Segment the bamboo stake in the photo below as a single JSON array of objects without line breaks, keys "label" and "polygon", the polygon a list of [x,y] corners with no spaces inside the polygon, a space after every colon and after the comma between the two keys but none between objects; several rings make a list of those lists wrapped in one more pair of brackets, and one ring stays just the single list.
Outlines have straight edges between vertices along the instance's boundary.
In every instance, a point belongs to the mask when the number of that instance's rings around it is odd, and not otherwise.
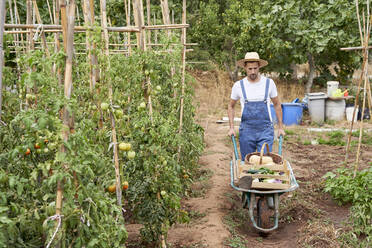
[{"label": "bamboo stake", "polygon": [[[151,26],[151,9],[150,0],[148,0],[146,1],[147,13],[147,25]],[[151,33],[152,32],[148,31],[147,44],[150,49],[151,49],[151,45],[149,45],[151,42]]]},{"label": "bamboo stake", "polygon": [[55,23],[53,21],[53,17],[51,12],[51,8],[50,5],[49,0],[47,0],[47,3],[50,20],[50,23]]},{"label": "bamboo stake", "polygon": [[[181,42],[183,46],[182,49],[182,78],[181,87],[180,112],[180,118],[179,131],[180,135],[182,133],[183,121],[184,100],[185,82],[185,77],[186,57],[186,45],[185,47],[186,39],[186,30],[185,27],[182,31]],[[183,4],[182,21],[184,23],[186,23],[186,0],[183,0]],[[179,161],[180,157],[181,149],[181,144],[178,148],[178,157],[177,161]]]},{"label": "bamboo stake", "polygon": [[[117,143],[116,131],[114,114],[113,113],[113,108],[110,113],[112,130],[112,137],[114,156],[115,173],[116,179],[116,187],[117,203],[121,210],[122,206],[122,192],[120,180],[120,172],[118,156]],[[106,2],[106,0],[100,0],[101,10],[101,23],[104,35],[105,46],[105,55],[107,56],[108,60],[108,66],[107,71],[109,71],[110,67],[109,54],[109,38],[107,28]],[[109,85],[109,97],[111,105],[112,107],[113,101],[113,95],[112,97],[113,91],[111,81],[109,73],[105,75]]]},{"label": "bamboo stake", "polygon": [[[72,83],[72,76],[73,54],[74,25],[75,21],[75,4],[74,0],[70,0],[69,4],[68,15],[68,20],[66,14],[66,4],[65,0],[60,0],[61,17],[63,25],[63,29],[64,37],[67,37],[68,40],[63,41],[66,47],[66,61],[65,72],[64,91],[64,95],[67,99],[71,99]],[[56,208],[56,216],[61,214],[63,199],[63,183],[60,179],[57,183]],[[70,125],[70,115],[67,109],[66,105],[63,110],[63,123],[66,127]],[[65,129],[63,132],[63,138],[66,143],[68,140],[69,134],[69,130]],[[61,152],[66,153],[66,148],[63,144],[61,147]],[[61,239],[58,239],[57,247],[61,247]],[[64,164],[64,168],[68,168],[68,165]],[[74,173],[74,177],[76,176]]]},{"label": "bamboo stake", "polygon": [[[154,43],[157,44],[158,42],[158,30],[155,30],[155,32]],[[156,14],[155,12],[153,16],[154,20],[155,21],[153,21],[156,26]]]},{"label": "bamboo stake", "polygon": [[[163,23],[166,25],[169,25],[170,23],[169,11],[168,4],[168,0],[161,0],[161,6],[163,19]],[[170,31],[167,31],[168,38],[171,34]]]},{"label": "bamboo stake", "polygon": [[[27,35],[27,42],[28,40],[27,46],[27,50],[26,48],[27,53],[30,53],[34,48],[33,33],[32,29],[28,29],[29,33]],[[32,4],[31,0],[27,0],[27,7],[26,20],[27,24],[32,24]],[[27,109],[29,105],[29,101],[27,98],[26,100],[26,109]],[[26,90],[28,94],[30,92],[30,88],[27,86]],[[33,68],[28,68],[28,72],[31,73],[32,69]]]},{"label": "bamboo stake", "polygon": [[[139,25],[138,15],[138,11],[137,4],[138,0],[134,0],[132,1],[133,9],[134,22],[137,27],[141,27]],[[137,47],[140,48],[141,48],[141,35],[140,33],[136,33],[136,39]]]},{"label": "bamboo stake", "polygon": [[[93,46],[90,42],[92,36],[90,32],[88,32],[86,36],[86,47],[88,52],[90,69],[90,90],[92,91],[95,86],[96,82],[96,73],[95,64],[96,59],[95,59],[93,54],[92,53]],[[92,28],[93,28],[93,23],[91,13],[91,9],[90,0],[84,0],[83,3],[83,11],[85,22],[88,25]]]},{"label": "bamboo stake", "polygon": [[[58,0],[53,0],[54,21],[54,24],[58,25],[59,24],[60,12],[60,4],[56,1],[60,1]],[[57,74],[59,85],[62,85],[63,81],[61,70],[61,68],[57,68],[57,64],[55,62],[53,65],[53,72]],[[59,39],[60,35],[60,33],[58,32],[54,34],[54,40],[55,44],[54,48],[54,52],[57,53],[60,51],[61,47]]]},{"label": "bamboo stake", "polygon": [[[347,143],[345,157],[345,163],[347,163],[349,152],[351,140],[351,136],[353,127],[356,108],[358,106],[360,89],[361,84],[365,76],[366,76],[368,63],[368,51],[367,46],[369,41],[370,35],[370,28],[367,35],[366,33],[364,37],[365,41],[364,43],[362,38],[361,43],[364,48],[363,51],[363,57],[362,72],[359,79],[358,84],[357,92],[355,100],[355,106],[352,117],[352,120],[350,124],[350,131],[349,131]],[[370,24],[369,27],[371,26],[372,20],[372,16],[369,20]],[[360,26],[359,25],[359,30],[362,30]],[[356,0],[356,4],[357,3],[359,2]],[[357,22],[360,23],[360,22],[361,21]],[[359,155],[359,150],[358,153]]]},{"label": "bamboo stake", "polygon": [[2,80],[3,68],[4,62],[3,43],[3,36],[5,17],[5,1],[1,1],[0,4],[0,121],[1,123],[2,115],[2,92],[3,94]]},{"label": "bamboo stake", "polygon": [[[61,21],[62,29],[63,43],[65,51],[67,50],[67,22],[66,7],[66,0],[58,0],[60,1],[60,5]],[[65,26],[66,28],[64,28]]]},{"label": "bamboo stake", "polygon": [[[362,46],[363,44],[365,48],[364,51],[364,55],[366,58],[367,63],[366,64],[366,68],[364,78],[364,84],[363,99],[361,116],[359,134],[358,146],[355,165],[354,168],[354,172],[353,177],[355,178],[359,165],[360,152],[361,144],[363,133],[364,113],[365,109],[366,99],[367,81],[369,85],[369,83],[367,75],[368,73],[368,50],[367,48],[370,36],[370,26],[372,22],[372,16],[370,16],[369,3],[369,1],[367,1],[367,27],[364,26],[364,27],[366,31],[364,39],[364,45],[362,41]],[[363,24],[364,22],[364,17],[363,19]],[[355,108],[354,111],[355,113]]]},{"label": "bamboo stake", "polygon": [[[14,23],[17,21],[17,18],[15,13],[13,18],[12,1],[10,0],[8,0],[8,3],[10,12],[11,22]],[[16,45],[16,41],[17,43],[19,40],[19,36],[18,34],[14,34],[13,37],[13,44]],[[20,78],[20,66],[17,62],[16,66],[17,68],[17,74],[19,80]],[[3,34],[5,33],[6,35],[6,32],[4,32],[4,24],[3,22],[2,30]],[[16,57],[17,59],[19,58],[18,53],[16,53]],[[15,10],[13,11],[15,12]]]},{"label": "bamboo stake", "polygon": [[[128,3],[127,0],[124,0],[125,7],[126,21],[126,25],[129,26],[130,26],[130,7],[131,5],[130,0],[128,0]],[[127,43],[129,55],[131,54],[131,39],[130,34],[129,32],[126,36],[127,38]]]},{"label": "bamboo stake", "polygon": [[[14,8],[15,16],[16,24],[19,24],[20,23],[20,19],[17,6],[16,0],[14,0]],[[21,37],[21,41],[25,40],[23,38],[23,34],[21,34],[20,37]]]},{"label": "bamboo stake", "polygon": [[[46,43],[46,39],[45,34],[41,29],[41,34],[42,44],[48,58],[49,56],[50,58],[50,55],[48,47]],[[37,0],[33,0],[34,9],[36,16],[37,22],[42,25],[42,22],[39,11],[36,1]]]},{"label": "bamboo stake", "polygon": [[78,25],[81,26],[80,17],[80,15],[78,5],[76,5],[76,14],[77,12]]}]

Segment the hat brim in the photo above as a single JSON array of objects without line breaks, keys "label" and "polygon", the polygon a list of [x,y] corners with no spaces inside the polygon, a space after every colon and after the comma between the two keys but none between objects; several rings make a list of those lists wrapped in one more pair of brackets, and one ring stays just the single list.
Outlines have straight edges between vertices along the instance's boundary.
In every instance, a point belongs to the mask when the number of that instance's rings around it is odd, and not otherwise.
[{"label": "hat brim", "polygon": [[258,62],[259,64],[259,68],[263,67],[268,65],[268,62],[266,60],[258,59],[242,59],[236,62],[238,63],[236,63],[239,67],[244,68],[245,68],[245,62]]}]

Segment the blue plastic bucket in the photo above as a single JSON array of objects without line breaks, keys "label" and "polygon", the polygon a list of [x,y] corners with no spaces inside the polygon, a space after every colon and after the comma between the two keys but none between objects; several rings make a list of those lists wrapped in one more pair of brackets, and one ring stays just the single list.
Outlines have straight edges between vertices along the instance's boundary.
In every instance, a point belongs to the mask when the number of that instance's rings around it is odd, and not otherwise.
[{"label": "blue plastic bucket", "polygon": [[291,125],[300,125],[302,120],[303,108],[302,104],[300,103],[282,103],[283,119],[283,124],[288,126]]}]

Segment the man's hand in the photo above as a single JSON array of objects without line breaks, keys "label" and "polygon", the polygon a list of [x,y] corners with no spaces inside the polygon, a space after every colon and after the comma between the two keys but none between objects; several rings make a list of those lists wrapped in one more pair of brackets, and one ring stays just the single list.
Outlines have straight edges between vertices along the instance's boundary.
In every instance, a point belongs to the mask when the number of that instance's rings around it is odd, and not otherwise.
[{"label": "man's hand", "polygon": [[279,128],[278,131],[278,137],[283,136],[284,137],[285,136],[285,132],[283,128]]},{"label": "man's hand", "polygon": [[234,128],[230,128],[229,132],[228,133],[229,136],[233,136],[232,135],[236,136],[236,134]]}]

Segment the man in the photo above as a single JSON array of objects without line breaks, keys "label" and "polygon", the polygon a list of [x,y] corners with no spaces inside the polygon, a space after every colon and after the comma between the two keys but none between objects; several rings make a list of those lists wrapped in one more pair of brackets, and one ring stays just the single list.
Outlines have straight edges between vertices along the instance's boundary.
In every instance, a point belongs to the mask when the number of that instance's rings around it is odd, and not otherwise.
[{"label": "man", "polygon": [[237,65],[245,69],[247,76],[233,85],[230,102],[228,106],[228,113],[230,128],[229,135],[235,135],[234,124],[235,103],[240,100],[242,108],[241,124],[239,130],[239,138],[241,157],[243,161],[246,155],[255,151],[259,151],[264,143],[268,143],[271,152],[274,138],[274,129],[272,121],[272,115],[270,109],[270,98],[275,107],[278,123],[278,136],[285,135],[282,122],[282,113],[281,104],[278,95],[276,86],[273,80],[265,77],[259,73],[259,69],[267,65],[268,62],[259,58],[259,55],[255,52],[247,52],[245,58],[238,61]]}]

